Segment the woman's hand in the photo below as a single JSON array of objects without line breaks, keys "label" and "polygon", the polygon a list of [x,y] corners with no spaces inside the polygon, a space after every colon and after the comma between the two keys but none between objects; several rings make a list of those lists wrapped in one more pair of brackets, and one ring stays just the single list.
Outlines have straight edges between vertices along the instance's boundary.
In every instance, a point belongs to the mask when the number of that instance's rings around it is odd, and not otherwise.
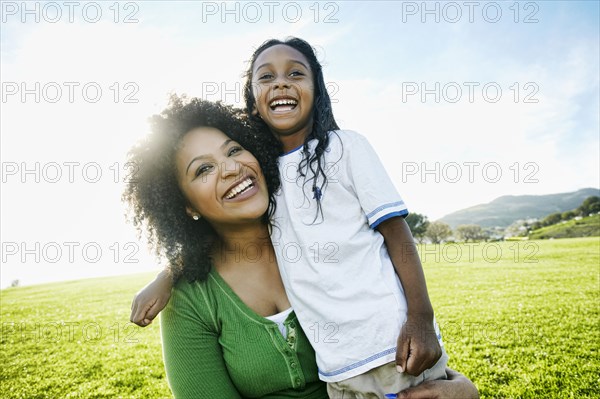
[{"label": "woman's hand", "polygon": [[130,321],[142,327],[149,325],[158,314],[165,307],[169,300],[171,295],[172,281],[168,272],[165,269],[158,274],[156,278],[137,293],[134,297],[131,309]]},{"label": "woman's hand", "polygon": [[446,368],[448,380],[438,380],[428,381],[421,384],[398,393],[397,399],[478,399],[479,395],[476,387],[468,378],[454,370]]}]

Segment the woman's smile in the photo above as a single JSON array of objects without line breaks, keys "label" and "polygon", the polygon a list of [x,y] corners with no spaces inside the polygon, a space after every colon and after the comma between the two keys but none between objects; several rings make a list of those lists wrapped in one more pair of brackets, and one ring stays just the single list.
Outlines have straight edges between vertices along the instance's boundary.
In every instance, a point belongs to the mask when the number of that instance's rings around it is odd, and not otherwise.
[{"label": "woman's smile", "polygon": [[234,201],[242,201],[254,195],[258,192],[258,188],[256,184],[256,179],[251,177],[247,177],[240,183],[235,184],[232,188],[227,191],[224,197],[225,200]]}]

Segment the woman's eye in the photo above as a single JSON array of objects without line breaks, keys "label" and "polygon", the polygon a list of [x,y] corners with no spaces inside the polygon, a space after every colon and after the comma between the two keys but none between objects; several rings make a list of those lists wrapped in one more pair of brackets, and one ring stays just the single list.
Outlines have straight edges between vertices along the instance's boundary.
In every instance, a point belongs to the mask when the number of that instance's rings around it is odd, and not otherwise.
[{"label": "woman's eye", "polygon": [[212,169],[212,165],[208,164],[204,164],[200,166],[196,169],[196,171],[195,176],[197,177],[204,174],[208,172]]},{"label": "woman's eye", "polygon": [[230,148],[227,154],[229,156],[235,155],[236,154],[244,150],[243,149],[241,146],[235,146],[231,148]]}]

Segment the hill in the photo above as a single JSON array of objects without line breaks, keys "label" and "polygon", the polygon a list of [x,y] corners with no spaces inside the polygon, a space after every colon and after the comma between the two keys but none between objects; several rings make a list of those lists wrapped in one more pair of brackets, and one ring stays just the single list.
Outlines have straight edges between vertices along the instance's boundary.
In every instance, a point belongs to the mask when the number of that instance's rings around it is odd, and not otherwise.
[{"label": "hill", "polygon": [[527,195],[515,196],[509,195],[500,197],[486,204],[482,204],[457,211],[443,217],[439,220],[450,225],[453,229],[462,224],[476,224],[487,228],[498,227],[504,228],[518,220],[544,217],[552,213],[569,211],[578,207],[587,197],[600,195],[600,190],[595,188],[585,188],[573,192],[542,195]]},{"label": "hill", "polygon": [[580,237],[587,237],[600,236],[600,215],[592,215],[594,216],[585,217],[578,220],[574,219],[548,226],[532,231],[529,235],[529,239],[569,238]]}]

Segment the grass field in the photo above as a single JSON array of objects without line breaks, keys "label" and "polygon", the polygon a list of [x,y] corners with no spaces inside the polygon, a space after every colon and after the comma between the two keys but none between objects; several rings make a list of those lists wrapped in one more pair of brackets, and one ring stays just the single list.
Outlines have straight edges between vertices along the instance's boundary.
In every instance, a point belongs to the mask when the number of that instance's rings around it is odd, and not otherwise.
[{"label": "grass field", "polygon": [[[470,377],[477,385],[483,398],[598,398],[600,382],[600,237],[541,241],[432,245],[419,248],[428,280],[429,291],[451,360],[450,365]],[[130,302],[134,293],[152,277],[153,273],[140,275],[95,279],[7,289],[0,293],[2,327],[0,365],[0,398],[171,398],[163,370],[158,324],[142,329],[128,323]]]}]

